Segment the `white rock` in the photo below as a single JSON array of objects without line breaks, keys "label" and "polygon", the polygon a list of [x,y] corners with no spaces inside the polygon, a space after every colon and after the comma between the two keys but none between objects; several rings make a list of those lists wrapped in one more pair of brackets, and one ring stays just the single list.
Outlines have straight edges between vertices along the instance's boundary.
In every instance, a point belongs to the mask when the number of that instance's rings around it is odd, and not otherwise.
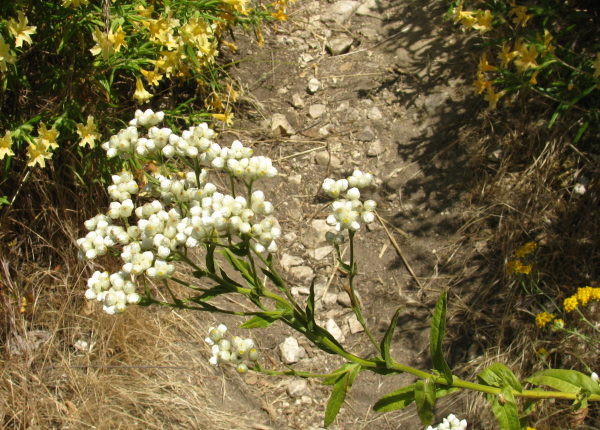
[{"label": "white rock", "polygon": [[309,80],[307,87],[307,91],[311,94],[313,94],[317,92],[322,86],[321,82],[317,79],[313,78]]},{"label": "white rock", "polygon": [[381,143],[382,142],[378,139],[369,144],[369,147],[367,151],[367,156],[371,157],[375,157],[380,155],[385,152],[385,149]]},{"label": "white rock", "polygon": [[290,364],[297,363],[301,358],[305,356],[306,352],[305,352],[304,348],[300,347],[297,340],[293,337],[288,337],[279,345],[279,349],[281,356],[282,361],[286,364]]},{"label": "white rock", "polygon": [[323,104],[314,104],[309,107],[309,116],[314,119],[318,118],[324,114],[327,107]]},{"label": "white rock", "polygon": [[335,321],[331,318],[329,319],[328,319],[325,325],[325,328],[338,342],[343,343],[345,340],[345,338],[342,332],[342,331]]},{"label": "white rock", "polygon": [[335,22],[339,24],[343,23],[348,20],[353,13],[357,10],[361,3],[357,1],[338,1],[331,6],[321,18],[321,22]]},{"label": "white rock", "polygon": [[323,259],[333,251],[335,249],[331,246],[323,246],[325,247],[320,247],[315,249],[313,252],[313,258],[318,261],[322,260]]},{"label": "white rock", "polygon": [[367,110],[367,118],[369,119],[376,120],[384,118],[379,108],[375,106],[374,106]]},{"label": "white rock", "polygon": [[304,284],[310,284],[314,276],[314,272],[313,269],[307,266],[298,266],[290,268],[290,274],[294,277],[299,280]]},{"label": "white rock", "polygon": [[348,326],[351,333],[354,334],[364,331],[364,327],[361,325],[356,316],[356,315],[352,314],[348,319]]},{"label": "white rock", "polygon": [[304,264],[304,260],[300,257],[291,255],[286,253],[283,253],[281,258],[280,263],[285,270],[288,271],[293,267],[296,266],[300,266]]},{"label": "white rock", "polygon": [[330,293],[327,293],[323,299],[323,304],[329,307],[330,307],[336,304],[338,296],[337,294],[329,292]]},{"label": "white rock", "polygon": [[366,126],[357,136],[358,141],[368,142],[372,141],[376,137],[375,133],[371,127],[370,126]]},{"label": "white rock", "polygon": [[271,130],[276,134],[284,136],[290,136],[295,133],[294,129],[290,124],[284,114],[274,114],[271,120]]},{"label": "white rock", "polygon": [[334,228],[328,225],[325,220],[320,219],[316,219],[311,222],[311,227],[307,229],[305,233],[300,236],[300,239],[303,245],[310,249],[315,249],[321,244],[325,244],[326,240],[325,236],[328,231],[332,231]]},{"label": "white rock", "polygon": [[289,396],[293,398],[300,398],[306,394],[308,390],[308,385],[305,379],[294,380],[290,381],[286,390]]},{"label": "white rock", "polygon": [[326,46],[327,50],[334,56],[343,54],[348,52],[352,46],[354,40],[350,37],[337,37],[331,39]]},{"label": "white rock", "polygon": [[288,178],[288,182],[293,184],[300,185],[301,185],[302,181],[302,176],[301,174],[298,174],[294,175],[290,175]]},{"label": "white rock", "polygon": [[341,166],[341,162],[339,158],[335,156],[330,156],[329,151],[320,151],[315,154],[315,160],[316,164],[323,166],[330,164],[333,169],[339,169]]},{"label": "white rock", "polygon": [[300,109],[304,108],[305,106],[304,100],[302,98],[298,93],[295,93],[292,97],[292,104],[295,108]]}]

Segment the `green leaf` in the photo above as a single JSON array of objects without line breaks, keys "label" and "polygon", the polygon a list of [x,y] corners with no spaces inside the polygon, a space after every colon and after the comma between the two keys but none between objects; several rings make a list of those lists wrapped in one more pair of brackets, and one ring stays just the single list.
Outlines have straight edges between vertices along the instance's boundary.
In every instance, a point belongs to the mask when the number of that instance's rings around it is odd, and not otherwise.
[{"label": "green leaf", "polygon": [[380,345],[381,353],[387,367],[389,368],[393,366],[394,362],[390,354],[390,347],[393,336],[397,322],[399,316],[402,308],[398,308],[391,321],[389,325],[385,335]]},{"label": "green leaf", "polygon": [[436,399],[461,391],[461,388],[455,387],[450,387],[448,388],[437,388],[436,391]]},{"label": "green leaf", "polygon": [[307,299],[306,311],[305,309],[307,320],[307,327],[309,331],[314,331],[316,324],[314,317],[315,313],[315,292],[314,287],[317,277],[315,276],[312,281],[310,287],[308,301]]},{"label": "green leaf", "polygon": [[222,294],[225,294],[230,292],[230,290],[221,286],[215,286],[203,292],[200,296],[194,297],[194,302],[211,300],[212,299]]},{"label": "green leaf", "polygon": [[327,427],[333,423],[344,401],[346,396],[361,368],[360,365],[353,364],[351,369],[338,377],[334,385],[332,393],[330,397],[326,408],[324,425]]},{"label": "green leaf", "polygon": [[492,410],[496,417],[502,430],[521,430],[521,426],[518,413],[518,409],[510,387],[505,387],[500,395],[495,395],[487,394],[488,401],[490,401]]},{"label": "green leaf", "polygon": [[3,205],[7,204],[11,204],[10,203],[6,196],[1,196],[0,199],[0,208]]},{"label": "green leaf", "polygon": [[340,368],[333,372],[331,373],[335,373],[335,375],[324,378],[322,382],[321,381],[322,385],[334,385],[337,381],[341,375],[342,372],[346,372],[350,370],[356,366],[356,364],[354,363],[344,363]]},{"label": "green leaf", "polygon": [[277,321],[284,314],[281,312],[271,312],[261,315],[256,315],[251,318],[240,326],[240,328],[248,329],[268,327]]},{"label": "green leaf", "polygon": [[518,392],[522,392],[522,386],[511,370],[505,365],[501,363],[496,363],[485,369],[477,375],[480,382],[486,385],[497,387],[499,388],[509,386]]},{"label": "green leaf", "polygon": [[415,384],[412,384],[387,394],[377,401],[373,407],[376,412],[389,412],[404,408],[412,403],[415,399]]},{"label": "green leaf", "polygon": [[578,393],[583,389],[593,394],[600,394],[600,385],[588,376],[580,372],[574,370],[554,369],[549,369],[547,370],[541,371],[526,379],[527,382],[537,385],[545,385],[559,391],[574,393]]},{"label": "green leaf", "polygon": [[414,395],[419,417],[423,425],[427,426],[430,425],[433,420],[433,407],[435,403],[436,396],[435,391],[435,384],[429,378],[424,380],[418,380],[414,385]]},{"label": "green leaf", "polygon": [[574,143],[580,142],[579,141],[587,129],[589,125],[589,122],[586,121],[578,130],[573,142]]},{"label": "green leaf", "polygon": [[447,380],[448,384],[451,384],[453,380],[452,373],[443,355],[443,340],[445,333],[447,298],[447,293],[445,290],[441,295],[436,304],[432,320],[430,336],[430,352],[434,368],[436,370]]}]

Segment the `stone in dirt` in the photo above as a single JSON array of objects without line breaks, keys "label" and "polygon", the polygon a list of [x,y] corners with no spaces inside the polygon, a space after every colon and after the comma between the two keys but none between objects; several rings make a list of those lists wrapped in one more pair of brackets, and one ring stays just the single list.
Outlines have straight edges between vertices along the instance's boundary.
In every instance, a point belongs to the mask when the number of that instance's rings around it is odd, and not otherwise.
[{"label": "stone in dirt", "polygon": [[[337,303],[341,305],[342,306],[349,308],[351,307],[351,301],[350,297],[346,291],[342,291],[338,293],[337,298]],[[357,293],[355,293],[357,298],[360,303],[360,295]]]},{"label": "stone in dirt", "polygon": [[283,253],[283,254],[280,261],[281,266],[287,271],[289,271],[291,267],[298,266],[302,266],[300,265],[304,264],[304,260],[300,257],[291,255],[286,253]]},{"label": "stone in dirt", "polygon": [[367,156],[371,157],[375,157],[380,155],[385,152],[385,148],[384,147],[379,139],[377,139],[370,144],[367,152]]},{"label": "stone in dirt", "polygon": [[307,266],[295,266],[290,269],[290,274],[294,277],[298,279],[305,284],[310,284],[314,276],[314,272],[313,269]]},{"label": "stone in dirt", "polygon": [[360,2],[356,1],[338,1],[331,6],[321,18],[321,22],[333,22],[341,24],[348,20],[352,14],[360,7]]},{"label": "stone in dirt", "polygon": [[370,126],[366,126],[357,136],[358,141],[368,142],[372,141],[376,137],[375,133],[371,127]]},{"label": "stone in dirt", "polygon": [[297,379],[299,380],[294,380],[289,383],[286,391],[290,397],[295,398],[300,398],[307,393],[308,389],[308,385],[305,379]]},{"label": "stone in dirt", "polygon": [[271,120],[271,129],[274,134],[284,136],[290,136],[295,133],[294,129],[289,122],[286,117],[282,114],[274,114]]},{"label": "stone in dirt", "polygon": [[366,115],[368,119],[376,120],[384,118],[379,108],[375,106],[373,106],[367,110],[367,115]]},{"label": "stone in dirt", "polygon": [[306,351],[299,345],[297,340],[293,337],[288,337],[279,345],[279,349],[281,356],[282,361],[286,364],[290,364],[297,363],[302,358],[306,356]]},{"label": "stone in dirt", "polygon": [[327,232],[332,230],[334,228],[327,224],[325,220],[321,219],[316,219],[311,222],[311,226],[301,237],[301,241],[303,245],[310,249],[317,248],[320,243],[326,243],[325,236]]},{"label": "stone in dirt", "polygon": [[345,337],[342,332],[342,331],[336,322],[331,318],[326,322],[325,327],[325,329],[330,332],[330,333],[338,342],[342,343],[345,341]]},{"label": "stone in dirt", "polygon": [[308,83],[307,86],[307,90],[309,94],[315,94],[321,87],[321,83],[318,79],[314,78],[311,78]]},{"label": "stone in dirt", "polygon": [[348,319],[348,326],[351,333],[354,334],[364,331],[364,327],[361,325],[356,316],[356,315],[352,314]]},{"label": "stone in dirt", "polygon": [[316,164],[323,166],[330,164],[333,169],[339,169],[341,166],[341,162],[338,157],[334,156],[330,156],[329,151],[320,151],[315,154],[315,160]]},{"label": "stone in dirt", "polygon": [[305,105],[304,101],[300,95],[296,93],[292,96],[292,106],[296,108],[297,109],[301,109],[305,107]]},{"label": "stone in dirt", "polygon": [[318,118],[324,114],[326,110],[326,106],[323,104],[314,104],[309,107],[309,116],[314,119]]},{"label": "stone in dirt", "polygon": [[326,46],[327,50],[334,56],[343,54],[349,51],[354,41],[351,37],[338,37],[330,39]]},{"label": "stone in dirt", "polygon": [[315,249],[313,253],[313,258],[318,261],[322,260],[323,259],[332,252],[334,248],[331,246],[323,246],[325,247],[320,247]]}]

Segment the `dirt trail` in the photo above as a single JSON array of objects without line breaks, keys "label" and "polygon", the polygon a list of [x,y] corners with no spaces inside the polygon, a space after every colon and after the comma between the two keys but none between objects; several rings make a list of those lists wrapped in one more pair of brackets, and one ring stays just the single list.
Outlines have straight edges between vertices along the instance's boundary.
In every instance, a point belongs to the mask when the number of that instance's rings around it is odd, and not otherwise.
[{"label": "dirt trail", "polygon": [[[284,236],[279,257],[289,279],[296,282],[294,293],[302,301],[313,275],[320,275],[316,286],[322,325],[331,319],[340,327],[347,346],[357,354],[374,354],[362,333],[354,333],[350,309],[344,305],[343,285],[338,281],[328,284],[333,260],[325,244],[323,220],[327,216],[328,202],[318,190],[325,177],[343,178],[356,169],[372,172],[380,180],[370,193],[415,274],[418,281],[410,274],[380,224],[360,232],[358,253],[361,275],[358,284],[368,323],[381,337],[397,307],[404,306],[392,352],[401,362],[428,370],[428,327],[431,310],[440,291],[449,287],[454,295],[466,295],[477,283],[477,274],[465,282],[465,263],[478,254],[474,245],[457,245],[469,197],[465,152],[460,143],[461,130],[475,123],[478,104],[472,95],[469,39],[456,35],[451,22],[443,21],[445,3],[437,1],[370,1],[300,2],[290,12],[290,21],[278,25],[274,32],[264,28],[265,47],[258,48],[255,41],[240,32],[235,36],[241,52],[231,60],[243,60],[228,72],[244,85],[244,102],[233,131],[222,133],[223,142],[236,138],[256,142],[257,153],[271,155],[285,179],[273,192]],[[276,382],[254,377],[251,386],[241,387],[253,423],[262,415],[272,428],[320,428],[329,389],[310,382],[295,399],[284,392],[290,380]],[[372,412],[372,404],[383,395],[411,381],[409,377],[382,378],[364,373],[353,387],[346,407],[333,428],[356,429],[421,428],[413,407],[404,412],[383,415]],[[298,340],[309,352],[295,367],[302,370],[331,371],[342,362],[315,350]],[[289,333],[282,328],[265,331],[261,346],[277,362],[278,346]],[[463,414],[459,405],[442,404],[435,411],[444,417],[450,409]]]}]

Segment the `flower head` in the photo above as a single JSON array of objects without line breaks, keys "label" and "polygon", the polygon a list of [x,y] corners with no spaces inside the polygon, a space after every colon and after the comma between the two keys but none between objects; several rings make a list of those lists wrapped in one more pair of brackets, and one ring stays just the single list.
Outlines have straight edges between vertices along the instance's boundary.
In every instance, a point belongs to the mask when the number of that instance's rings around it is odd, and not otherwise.
[{"label": "flower head", "polygon": [[108,61],[110,55],[114,53],[114,48],[113,44],[110,39],[110,35],[96,27],[92,35],[96,45],[89,50],[95,56],[102,54],[102,58],[106,61]]},{"label": "flower head", "polygon": [[16,60],[11,54],[9,50],[10,46],[6,44],[2,36],[0,34],[0,71],[4,72],[7,70],[6,63],[14,64]]},{"label": "flower head", "polygon": [[63,6],[67,7],[71,6],[75,8],[77,8],[81,6],[84,6],[89,4],[89,0],[63,0]]},{"label": "flower head", "polygon": [[142,104],[146,102],[151,98],[154,96],[146,90],[141,79],[142,78],[137,77],[136,80],[136,90],[133,96],[133,97],[137,102],[138,104]]},{"label": "flower head", "polygon": [[550,313],[544,312],[543,312],[536,315],[536,325],[540,328],[545,328],[547,324],[553,322],[555,318],[555,315]]},{"label": "flower head", "polygon": [[48,151],[49,147],[47,141],[38,137],[33,139],[35,143],[30,143],[28,147],[28,156],[29,160],[27,165],[31,167],[35,166],[37,163],[40,167],[45,168],[45,160],[52,158],[52,153]]},{"label": "flower head", "polygon": [[87,125],[77,124],[77,134],[81,137],[81,141],[79,143],[80,146],[85,146],[86,144],[90,146],[90,148],[94,148],[96,139],[98,139],[102,136],[96,130],[96,125],[94,121],[94,117],[90,114],[87,119]]},{"label": "flower head", "polygon": [[450,414],[448,417],[443,419],[442,423],[438,424],[436,427],[428,426],[426,430],[466,430],[467,426],[467,421],[463,419],[464,420],[459,420],[454,414]]},{"label": "flower head", "polygon": [[28,22],[27,17],[20,10],[18,13],[18,22],[11,18],[8,22],[8,28],[15,38],[15,47],[22,47],[23,42],[27,42],[28,44],[32,44],[31,34],[35,34],[37,26],[27,26]]},{"label": "flower head", "polygon": [[12,143],[12,135],[11,131],[6,130],[4,137],[0,137],[0,160],[4,159],[4,157],[9,156],[14,156],[14,152],[11,149]]}]

